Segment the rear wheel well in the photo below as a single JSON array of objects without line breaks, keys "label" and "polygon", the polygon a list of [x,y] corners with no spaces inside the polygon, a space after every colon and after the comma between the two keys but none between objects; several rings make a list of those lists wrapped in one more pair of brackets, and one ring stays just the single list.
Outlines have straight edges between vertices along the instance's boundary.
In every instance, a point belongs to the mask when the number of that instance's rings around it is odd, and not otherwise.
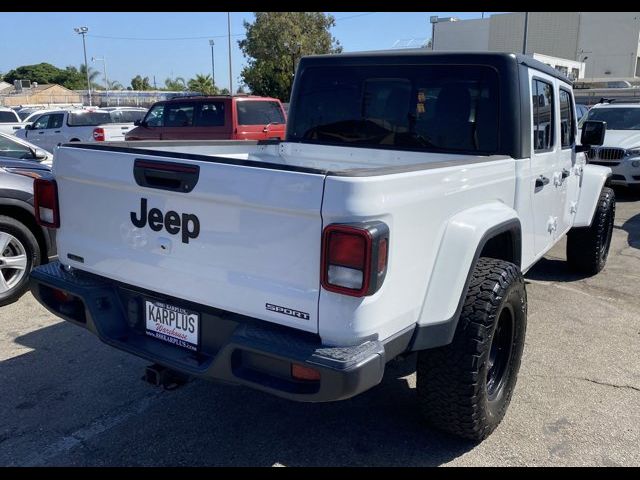
[{"label": "rear wheel well", "polygon": [[37,224],[33,215],[28,211],[18,206],[6,205],[2,205],[0,208],[0,215],[4,215],[15,219],[23,224],[32,232],[36,239],[40,248],[42,263],[46,263],[48,258],[47,253],[47,245],[42,230]]},{"label": "rear wheel well", "polygon": [[498,259],[510,262],[520,267],[521,261],[520,232],[514,229],[510,229],[497,234],[488,239],[481,250],[479,257],[486,257]]}]

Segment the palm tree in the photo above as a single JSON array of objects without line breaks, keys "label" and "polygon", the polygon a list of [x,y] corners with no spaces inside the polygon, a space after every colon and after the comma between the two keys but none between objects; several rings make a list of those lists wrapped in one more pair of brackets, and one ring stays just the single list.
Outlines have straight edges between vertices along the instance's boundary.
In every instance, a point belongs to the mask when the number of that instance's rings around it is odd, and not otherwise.
[{"label": "palm tree", "polygon": [[182,77],[177,77],[173,78],[169,77],[165,80],[165,85],[166,89],[173,91],[184,91],[187,85],[185,79]]},{"label": "palm tree", "polygon": [[218,90],[213,84],[211,75],[207,75],[197,74],[195,77],[189,80],[187,85],[190,90],[196,92],[202,93],[208,95],[216,94]]},{"label": "palm tree", "polygon": [[114,81],[110,81],[108,82],[109,90],[121,90],[124,88],[122,84],[119,81],[115,80]]},{"label": "palm tree", "polygon": [[[91,67],[89,67],[88,70],[89,83],[90,83],[92,89],[95,89],[101,86],[96,82],[96,81],[100,74],[97,70],[95,70]],[[85,79],[87,75],[87,68],[85,64],[81,64],[79,70],[79,71]]]}]

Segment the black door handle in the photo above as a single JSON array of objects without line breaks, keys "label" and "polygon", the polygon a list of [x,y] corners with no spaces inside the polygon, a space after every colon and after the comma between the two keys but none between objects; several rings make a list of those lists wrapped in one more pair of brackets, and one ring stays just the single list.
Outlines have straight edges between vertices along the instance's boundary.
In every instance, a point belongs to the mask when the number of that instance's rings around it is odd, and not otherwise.
[{"label": "black door handle", "polygon": [[535,187],[537,188],[540,188],[549,183],[549,179],[543,175],[541,175],[536,179],[535,183]]},{"label": "black door handle", "polygon": [[57,130],[59,131],[54,131],[54,133],[61,133],[61,131]]},{"label": "black door handle", "polygon": [[41,131],[37,133],[41,135],[45,133],[46,132]]},{"label": "black door handle", "polygon": [[562,179],[566,179],[570,174],[570,171],[566,169],[563,169],[562,172]]}]

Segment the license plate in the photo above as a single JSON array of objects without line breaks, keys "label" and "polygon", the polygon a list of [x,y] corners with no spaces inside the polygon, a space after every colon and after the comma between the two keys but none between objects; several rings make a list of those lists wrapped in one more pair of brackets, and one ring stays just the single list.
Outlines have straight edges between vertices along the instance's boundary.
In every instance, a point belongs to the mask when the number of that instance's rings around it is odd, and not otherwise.
[{"label": "license plate", "polygon": [[145,300],[145,308],[146,334],[172,344],[195,351],[197,351],[199,335],[199,313],[154,300]]}]

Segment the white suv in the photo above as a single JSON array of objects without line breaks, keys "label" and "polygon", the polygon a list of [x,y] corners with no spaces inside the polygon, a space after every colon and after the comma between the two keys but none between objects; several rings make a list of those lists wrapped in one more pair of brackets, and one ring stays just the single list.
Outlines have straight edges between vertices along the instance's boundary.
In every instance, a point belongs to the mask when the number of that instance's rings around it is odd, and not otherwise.
[{"label": "white suv", "polygon": [[592,108],[580,123],[582,124],[584,120],[593,120],[604,121],[608,124],[603,146],[593,147],[587,152],[589,163],[610,167],[613,173],[610,183],[640,187],[640,104],[625,104],[599,103]]}]

